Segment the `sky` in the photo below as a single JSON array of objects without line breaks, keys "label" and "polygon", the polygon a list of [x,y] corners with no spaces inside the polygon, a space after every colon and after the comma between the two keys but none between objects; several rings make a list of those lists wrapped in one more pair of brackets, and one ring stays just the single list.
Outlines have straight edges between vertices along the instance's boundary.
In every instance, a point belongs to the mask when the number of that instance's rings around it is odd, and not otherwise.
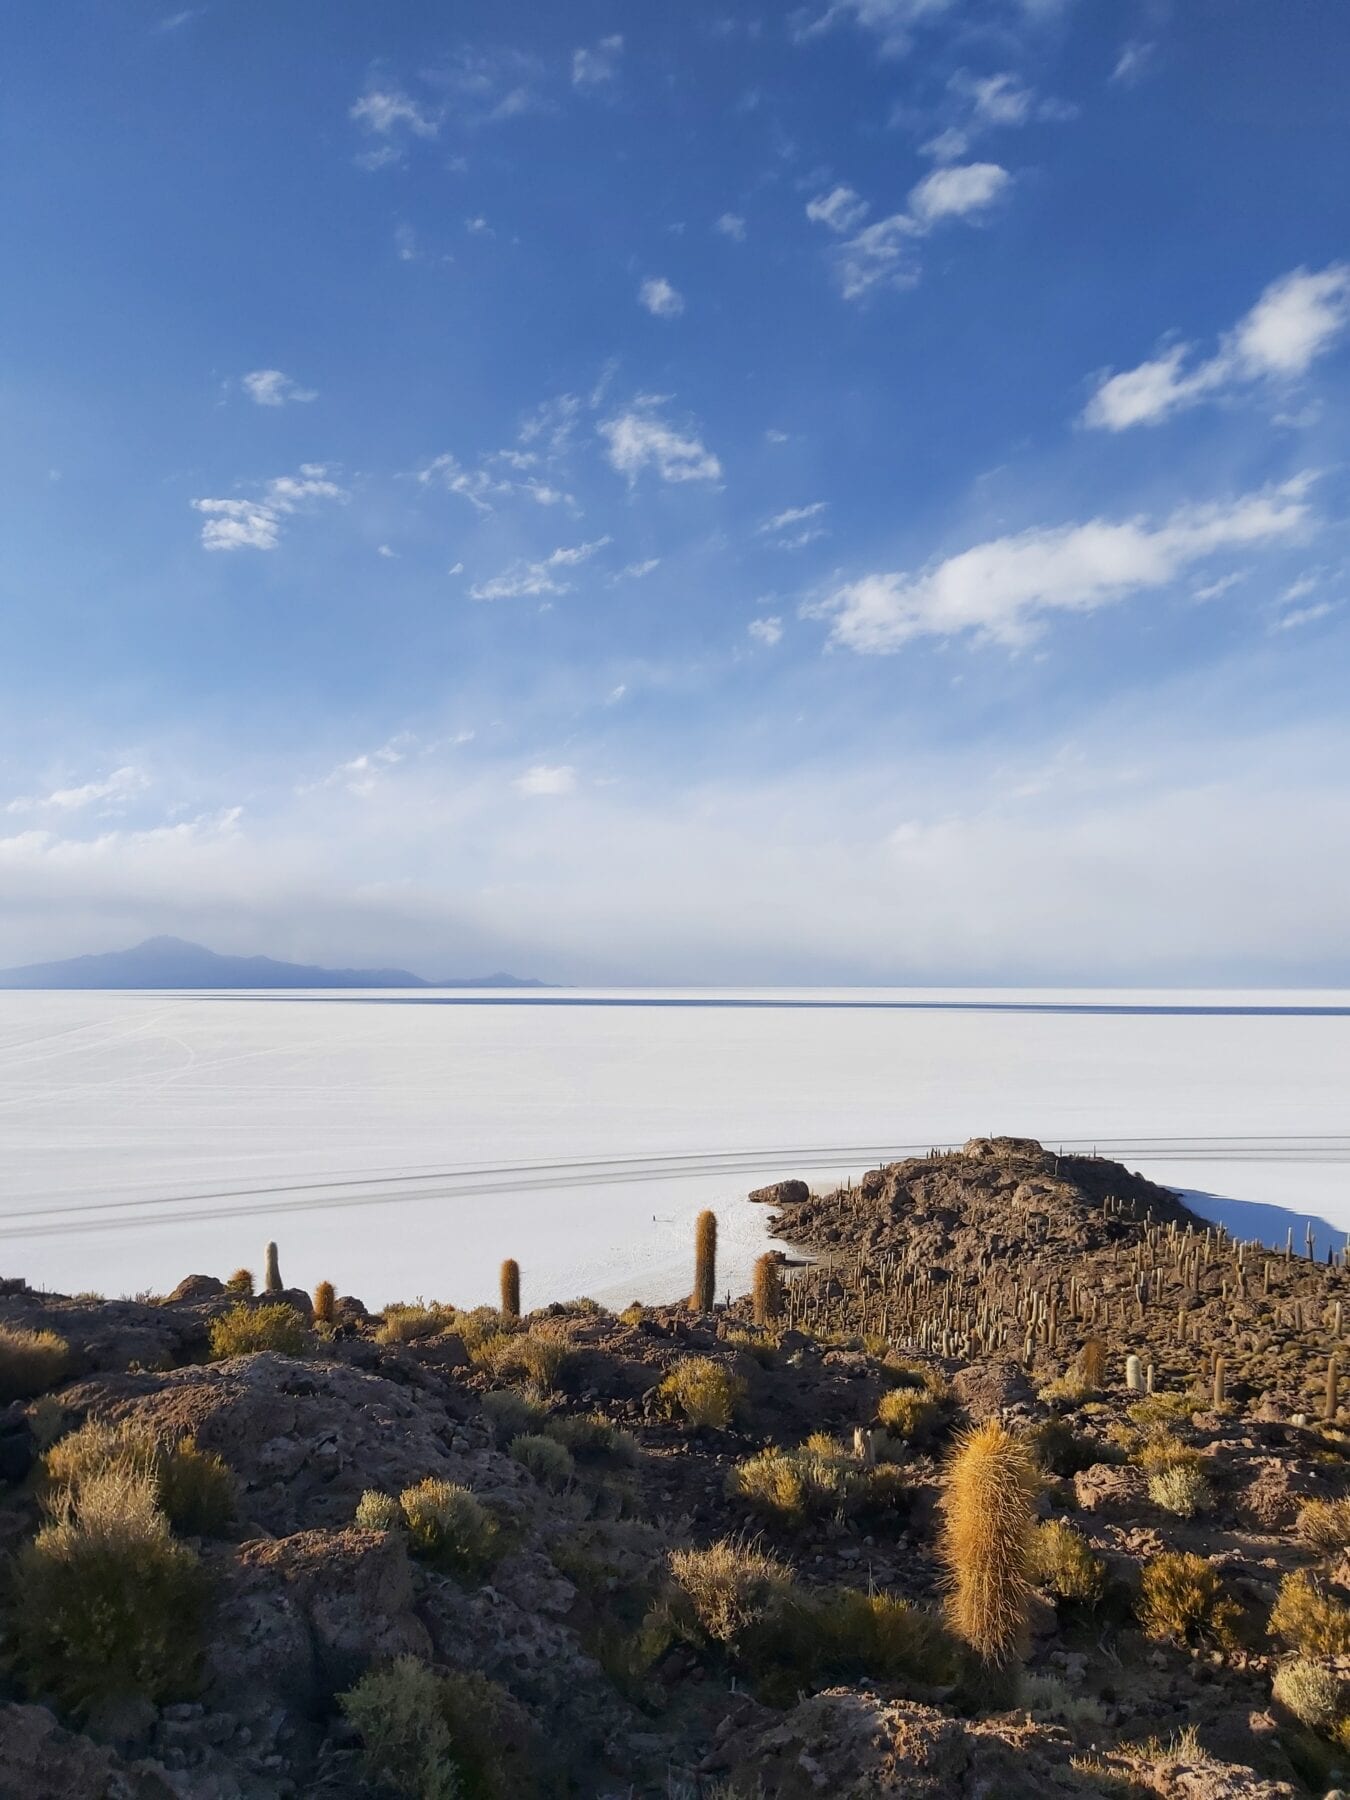
[{"label": "sky", "polygon": [[0,964],[107,949],[169,931],[227,951],[408,967],[431,977],[498,969],[569,983],[1350,983],[1350,123],[1350,9],[1317,0],[827,0],[779,6],[382,0],[15,0],[0,26]]}]

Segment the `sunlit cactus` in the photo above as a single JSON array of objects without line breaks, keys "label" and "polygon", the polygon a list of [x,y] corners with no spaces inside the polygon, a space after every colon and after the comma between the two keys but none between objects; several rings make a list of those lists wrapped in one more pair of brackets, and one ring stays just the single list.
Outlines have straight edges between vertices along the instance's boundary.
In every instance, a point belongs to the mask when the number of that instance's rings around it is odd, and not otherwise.
[{"label": "sunlit cactus", "polygon": [[696,1223],[695,1244],[696,1258],[694,1287],[690,1302],[691,1310],[700,1313],[710,1313],[714,1310],[716,1273],[717,1225],[715,1214],[709,1210],[704,1210],[698,1216]]},{"label": "sunlit cactus", "polygon": [[781,1314],[782,1299],[778,1260],[772,1253],[765,1253],[758,1258],[755,1265],[752,1296],[754,1321],[757,1326],[768,1326],[776,1322]]},{"label": "sunlit cactus", "polygon": [[500,1271],[500,1310],[504,1319],[518,1319],[520,1315],[520,1270],[518,1262],[514,1259],[509,1258],[503,1261]]},{"label": "sunlit cactus", "polygon": [[991,1420],[960,1438],[944,1477],[942,1502],[943,1522],[940,1550],[947,1572],[949,1617],[953,1628],[985,1664],[1001,1668],[1017,1660],[1024,1652],[1032,1588],[1028,1573],[1038,1476],[1027,1450],[996,1420]]},{"label": "sunlit cactus", "polygon": [[313,1299],[313,1317],[316,1322],[322,1324],[332,1324],[334,1319],[336,1296],[334,1284],[327,1280],[319,1282],[315,1289]]}]

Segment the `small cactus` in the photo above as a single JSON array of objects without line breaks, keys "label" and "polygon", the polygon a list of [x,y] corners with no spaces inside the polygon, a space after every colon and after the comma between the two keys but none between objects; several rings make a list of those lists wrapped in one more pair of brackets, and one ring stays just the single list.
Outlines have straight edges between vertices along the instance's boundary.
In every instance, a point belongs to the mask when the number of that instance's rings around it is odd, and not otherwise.
[{"label": "small cactus", "polygon": [[781,1292],[778,1261],[772,1253],[765,1253],[757,1259],[754,1270],[753,1293],[753,1317],[755,1325],[768,1326],[777,1321],[781,1313]]},{"label": "small cactus", "polygon": [[1031,1593],[1029,1562],[1038,1477],[1025,1447],[996,1420],[991,1420],[960,1438],[946,1472],[941,1503],[944,1519],[940,1549],[947,1571],[949,1617],[954,1630],[988,1666],[1004,1667],[1024,1652]]},{"label": "small cactus", "polygon": [[696,1223],[696,1261],[694,1286],[690,1302],[691,1310],[700,1313],[712,1313],[715,1305],[717,1225],[715,1213],[705,1209],[698,1216]]},{"label": "small cactus", "polygon": [[313,1317],[317,1324],[332,1324],[334,1320],[336,1293],[333,1283],[325,1280],[317,1284],[313,1297]]},{"label": "small cactus", "polygon": [[1332,1421],[1336,1418],[1338,1409],[1338,1359],[1333,1354],[1328,1363],[1323,1418],[1327,1421]]},{"label": "small cactus", "polygon": [[1214,1360],[1213,1373],[1213,1405],[1216,1410],[1224,1406],[1226,1398],[1225,1367],[1224,1360],[1221,1356],[1216,1356]]},{"label": "small cactus", "polygon": [[279,1293],[284,1291],[283,1283],[280,1275],[277,1246],[274,1242],[269,1242],[265,1249],[264,1291],[268,1293]]},{"label": "small cactus", "polygon": [[501,1313],[504,1319],[518,1319],[520,1315],[520,1269],[517,1260],[508,1258],[501,1264],[500,1277]]},{"label": "small cactus", "polygon": [[1131,1353],[1126,1357],[1125,1370],[1127,1389],[1133,1393],[1142,1393],[1144,1389],[1143,1367],[1140,1358],[1135,1354]]},{"label": "small cactus", "polygon": [[240,1268],[233,1272],[225,1283],[228,1292],[238,1295],[253,1296],[255,1289],[255,1279],[252,1271],[246,1268]]}]

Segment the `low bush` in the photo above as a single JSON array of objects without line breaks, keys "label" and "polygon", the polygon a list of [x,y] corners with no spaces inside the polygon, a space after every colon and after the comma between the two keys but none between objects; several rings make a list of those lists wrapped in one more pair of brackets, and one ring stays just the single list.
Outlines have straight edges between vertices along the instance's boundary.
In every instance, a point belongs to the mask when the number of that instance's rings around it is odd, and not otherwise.
[{"label": "low bush", "polygon": [[677,1361],[660,1383],[658,1393],[668,1412],[682,1416],[693,1428],[729,1429],[746,1396],[746,1384],[713,1358],[696,1356]]},{"label": "low bush", "polygon": [[702,1633],[714,1643],[731,1648],[755,1627],[763,1624],[772,1609],[783,1600],[793,1581],[787,1566],[750,1543],[722,1538],[705,1549],[691,1549],[672,1552],[668,1563],[679,1594]]},{"label": "low bush", "polygon": [[1172,1432],[1177,1425],[1189,1422],[1198,1404],[1204,1404],[1194,1395],[1178,1393],[1153,1393],[1131,1404],[1127,1409],[1127,1417],[1135,1427],[1146,1435]]},{"label": "low bush", "polygon": [[1214,1492],[1201,1469],[1190,1462],[1168,1466],[1150,1477],[1148,1485],[1149,1497],[1155,1505],[1182,1518],[1189,1519],[1212,1510],[1215,1503]]},{"label": "low bush", "polygon": [[398,1498],[414,1553],[446,1572],[469,1578],[484,1571],[495,1559],[500,1531],[494,1519],[467,1488],[430,1476],[403,1491]]},{"label": "low bush", "polygon": [[514,1439],[510,1447],[510,1455],[523,1466],[538,1483],[555,1491],[561,1491],[566,1488],[575,1475],[576,1465],[570,1452],[552,1437],[539,1434],[521,1434]]},{"label": "low bush", "polygon": [[21,1550],[14,1566],[10,1641],[16,1666],[33,1696],[53,1695],[66,1708],[82,1715],[101,1701],[140,1698],[158,1704],[192,1691],[207,1599],[206,1580],[195,1552],[172,1538],[148,1474],[114,1466],[95,1476],[65,1498],[57,1517]]},{"label": "low bush", "polygon": [[299,1357],[309,1354],[313,1346],[313,1336],[301,1315],[287,1303],[280,1302],[253,1307],[241,1303],[212,1321],[210,1329],[210,1351],[212,1360],[222,1360],[230,1357],[268,1351]]},{"label": "low bush", "polygon": [[824,1434],[815,1434],[796,1450],[769,1447],[733,1467],[726,1482],[730,1497],[741,1500],[765,1522],[796,1530],[826,1515],[854,1517],[865,1513],[884,1513],[908,1502],[909,1490],[905,1475],[898,1468],[884,1464],[864,1465],[844,1445]]},{"label": "low bush", "polygon": [[78,1502],[87,1485],[114,1470],[150,1480],[157,1503],[175,1530],[188,1535],[222,1536],[236,1513],[237,1488],[234,1476],[218,1454],[202,1451],[191,1436],[169,1443],[147,1427],[129,1419],[116,1425],[92,1418],[54,1444],[43,1458],[49,1510],[59,1511],[69,1497]]},{"label": "low bush", "polygon": [[1152,1476],[1184,1468],[1199,1470],[1203,1467],[1204,1460],[1199,1451],[1171,1433],[1163,1432],[1150,1437],[1135,1451],[1133,1459],[1146,1474]]},{"label": "low bush", "polygon": [[540,1748],[530,1716],[502,1686],[473,1671],[433,1670],[413,1657],[404,1657],[383,1669],[371,1672],[339,1700],[344,1713],[363,1738],[363,1758],[368,1776],[384,1788],[416,1800],[513,1800],[540,1790]]},{"label": "low bush", "polygon": [[70,1369],[70,1348],[66,1340],[50,1330],[32,1330],[0,1324],[0,1404],[35,1398],[63,1381]]},{"label": "low bush", "polygon": [[401,1528],[404,1523],[403,1510],[397,1498],[377,1490],[367,1490],[360,1497],[354,1515],[354,1523],[358,1528],[383,1532],[390,1532]]},{"label": "low bush", "polygon": [[1090,1437],[1077,1431],[1064,1420],[1051,1418],[1039,1422],[1024,1435],[1026,1446],[1037,1466],[1049,1474],[1066,1479],[1104,1459],[1102,1446]]},{"label": "low bush", "polygon": [[528,1399],[516,1389],[489,1390],[482,1398],[482,1409],[499,1444],[509,1445],[513,1439],[523,1433],[542,1431],[549,1419],[547,1408]]},{"label": "low bush", "polygon": [[631,1433],[615,1425],[600,1412],[581,1415],[566,1415],[550,1418],[543,1426],[544,1435],[554,1439],[580,1461],[592,1461],[631,1466],[639,1460],[640,1447]]},{"label": "low bush", "polygon": [[1311,1500],[1299,1512],[1296,1528],[1301,1539],[1312,1548],[1327,1556],[1339,1555],[1350,1548],[1350,1499],[1340,1499],[1332,1501]]},{"label": "low bush", "polygon": [[453,1757],[453,1741],[449,1725],[440,1708],[439,1678],[427,1665],[408,1655],[383,1669],[371,1671],[339,1699],[344,1715],[362,1737],[364,1767],[371,1780],[413,1800],[462,1800],[461,1785]]},{"label": "low bush", "polygon": [[1306,1658],[1296,1657],[1278,1666],[1272,1685],[1273,1698],[1304,1725],[1314,1730],[1330,1730],[1342,1712],[1342,1682],[1337,1674]]},{"label": "low bush", "polygon": [[384,1309],[381,1323],[375,1334],[377,1343],[395,1345],[413,1342],[455,1328],[456,1314],[454,1308],[434,1302],[426,1304],[419,1301],[413,1304],[391,1304]]},{"label": "low bush", "polygon": [[940,1619],[900,1597],[840,1587],[799,1594],[794,1603],[804,1600],[801,1623],[811,1648],[813,1681],[850,1682],[862,1679],[917,1682],[937,1686],[956,1678],[958,1658],[954,1642]]},{"label": "low bush", "polygon": [[934,1442],[950,1422],[950,1408],[931,1392],[906,1386],[898,1386],[882,1396],[877,1408],[877,1420],[890,1436],[914,1449],[921,1449]]},{"label": "low bush", "polygon": [[1094,1608],[1102,1599],[1106,1585],[1106,1564],[1092,1550],[1084,1537],[1065,1520],[1052,1520],[1041,1523],[1032,1535],[1028,1571],[1031,1579],[1060,1599]]},{"label": "low bush", "polygon": [[1308,1570],[1297,1570],[1285,1576],[1268,1622],[1271,1634],[1281,1639],[1302,1658],[1350,1655],[1350,1609],[1321,1585]]},{"label": "low bush", "polygon": [[1190,1553],[1168,1552],[1143,1565],[1137,1613],[1146,1635],[1155,1639],[1180,1643],[1210,1643],[1223,1650],[1235,1647],[1239,1608],[1223,1591],[1218,1573],[1205,1559]]},{"label": "low bush", "polygon": [[476,1342],[467,1345],[471,1362],[499,1378],[525,1377],[545,1394],[556,1387],[570,1354],[566,1340],[557,1333],[541,1326],[519,1331],[496,1330],[485,1332]]}]

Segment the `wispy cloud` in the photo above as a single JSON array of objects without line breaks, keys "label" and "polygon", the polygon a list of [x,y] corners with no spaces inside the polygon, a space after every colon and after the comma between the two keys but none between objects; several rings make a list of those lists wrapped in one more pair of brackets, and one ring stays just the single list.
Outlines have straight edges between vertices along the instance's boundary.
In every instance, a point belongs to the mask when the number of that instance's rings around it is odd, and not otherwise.
[{"label": "wispy cloud", "polygon": [[134,765],[123,765],[106,777],[77,785],[58,787],[44,794],[21,796],[9,802],[3,810],[10,814],[40,811],[73,812],[104,803],[120,803],[149,787],[149,780],[144,770]]},{"label": "wispy cloud", "polygon": [[794,36],[798,42],[806,42],[842,22],[851,22],[877,36],[884,55],[901,56],[911,48],[916,28],[939,20],[953,9],[957,0],[833,0],[823,12],[805,11],[797,14],[794,23]]},{"label": "wispy cloud", "polygon": [[539,764],[531,767],[515,780],[514,785],[521,794],[532,797],[555,797],[572,793],[576,786],[576,771],[571,765],[549,765]]},{"label": "wispy cloud", "polygon": [[1213,357],[1195,361],[1190,346],[1180,342],[1152,360],[1102,380],[1082,416],[1088,426],[1118,432],[1139,424],[1154,425],[1206,399],[1223,396],[1256,383],[1293,380],[1305,375],[1315,360],[1329,350],[1350,324],[1350,263],[1341,262],[1316,272],[1301,268],[1269,284],[1253,308],[1223,338]]},{"label": "wispy cloud", "polygon": [[718,481],[722,472],[720,461],[692,430],[676,430],[654,410],[654,402],[637,400],[628,409],[601,422],[596,428],[607,444],[606,455],[612,467],[632,484],[649,468],[665,482]]},{"label": "wispy cloud", "polygon": [[1131,87],[1144,77],[1152,63],[1156,47],[1153,42],[1140,40],[1129,40],[1122,47],[1110,77],[1112,82]]},{"label": "wispy cloud", "polygon": [[751,620],[747,627],[748,635],[757,642],[767,647],[773,647],[781,641],[783,634],[782,618],[774,615]]},{"label": "wispy cloud", "polygon": [[606,37],[590,48],[579,48],[574,51],[572,61],[572,82],[574,87],[584,90],[593,89],[612,83],[616,79],[624,41],[621,35],[615,34]]},{"label": "wispy cloud", "polygon": [[282,476],[269,481],[256,498],[197,498],[190,501],[193,508],[206,517],[201,532],[202,546],[209,551],[231,551],[240,549],[273,550],[278,546],[283,521],[317,501],[345,501],[349,495],[330,478],[325,464],[303,464],[297,476]]},{"label": "wispy cloud", "polygon": [[683,297],[665,277],[651,277],[642,282],[639,291],[639,301],[654,317],[669,319],[680,316],[686,307]]},{"label": "wispy cloud", "polygon": [[832,618],[831,641],[864,654],[890,653],[921,637],[949,638],[963,635],[1016,648],[1033,639],[1054,612],[1089,613],[1117,603],[1135,593],[1166,587],[1186,570],[1217,551],[1295,537],[1307,523],[1306,481],[1301,480],[1220,505],[1181,508],[1157,525],[1140,518],[1118,523],[1096,518],[1082,524],[1029,531],[983,543],[919,571],[875,573],[840,587],[812,611]]},{"label": "wispy cloud", "polygon": [[382,137],[388,137],[403,133],[426,139],[434,138],[439,132],[439,119],[399,88],[372,86],[349,108],[349,117],[366,131]]},{"label": "wispy cloud", "polygon": [[582,565],[612,541],[608,535],[597,540],[572,547],[560,547],[546,557],[536,561],[519,559],[499,575],[469,588],[470,596],[477,600],[493,601],[503,599],[559,594],[569,591],[571,585],[559,572]]},{"label": "wispy cloud", "polygon": [[308,404],[319,398],[316,390],[304,388],[278,369],[259,369],[242,376],[242,384],[251,399],[260,406],[279,408],[292,403]]},{"label": "wispy cloud", "polygon": [[440,487],[466,500],[480,513],[494,511],[494,504],[517,494],[543,506],[574,505],[572,496],[556,486],[542,472],[542,458],[534,453],[510,449],[486,453],[473,467],[466,467],[451,453],[440,454],[416,474],[422,487]]},{"label": "wispy cloud", "polygon": [[612,584],[627,580],[643,579],[657,568],[662,560],[658,556],[629,563],[615,573],[611,580]]},{"label": "wispy cloud", "polygon": [[736,242],[744,242],[747,234],[745,217],[737,213],[725,212],[715,221],[714,230]]},{"label": "wispy cloud", "polygon": [[807,204],[807,218],[825,225],[843,239],[831,253],[836,275],[844,298],[860,299],[881,285],[910,286],[919,277],[915,244],[942,221],[954,218],[976,220],[1004,195],[1014,179],[997,163],[951,164],[935,169],[910,191],[907,211],[895,213],[856,230],[870,208],[851,187],[839,187]]}]

